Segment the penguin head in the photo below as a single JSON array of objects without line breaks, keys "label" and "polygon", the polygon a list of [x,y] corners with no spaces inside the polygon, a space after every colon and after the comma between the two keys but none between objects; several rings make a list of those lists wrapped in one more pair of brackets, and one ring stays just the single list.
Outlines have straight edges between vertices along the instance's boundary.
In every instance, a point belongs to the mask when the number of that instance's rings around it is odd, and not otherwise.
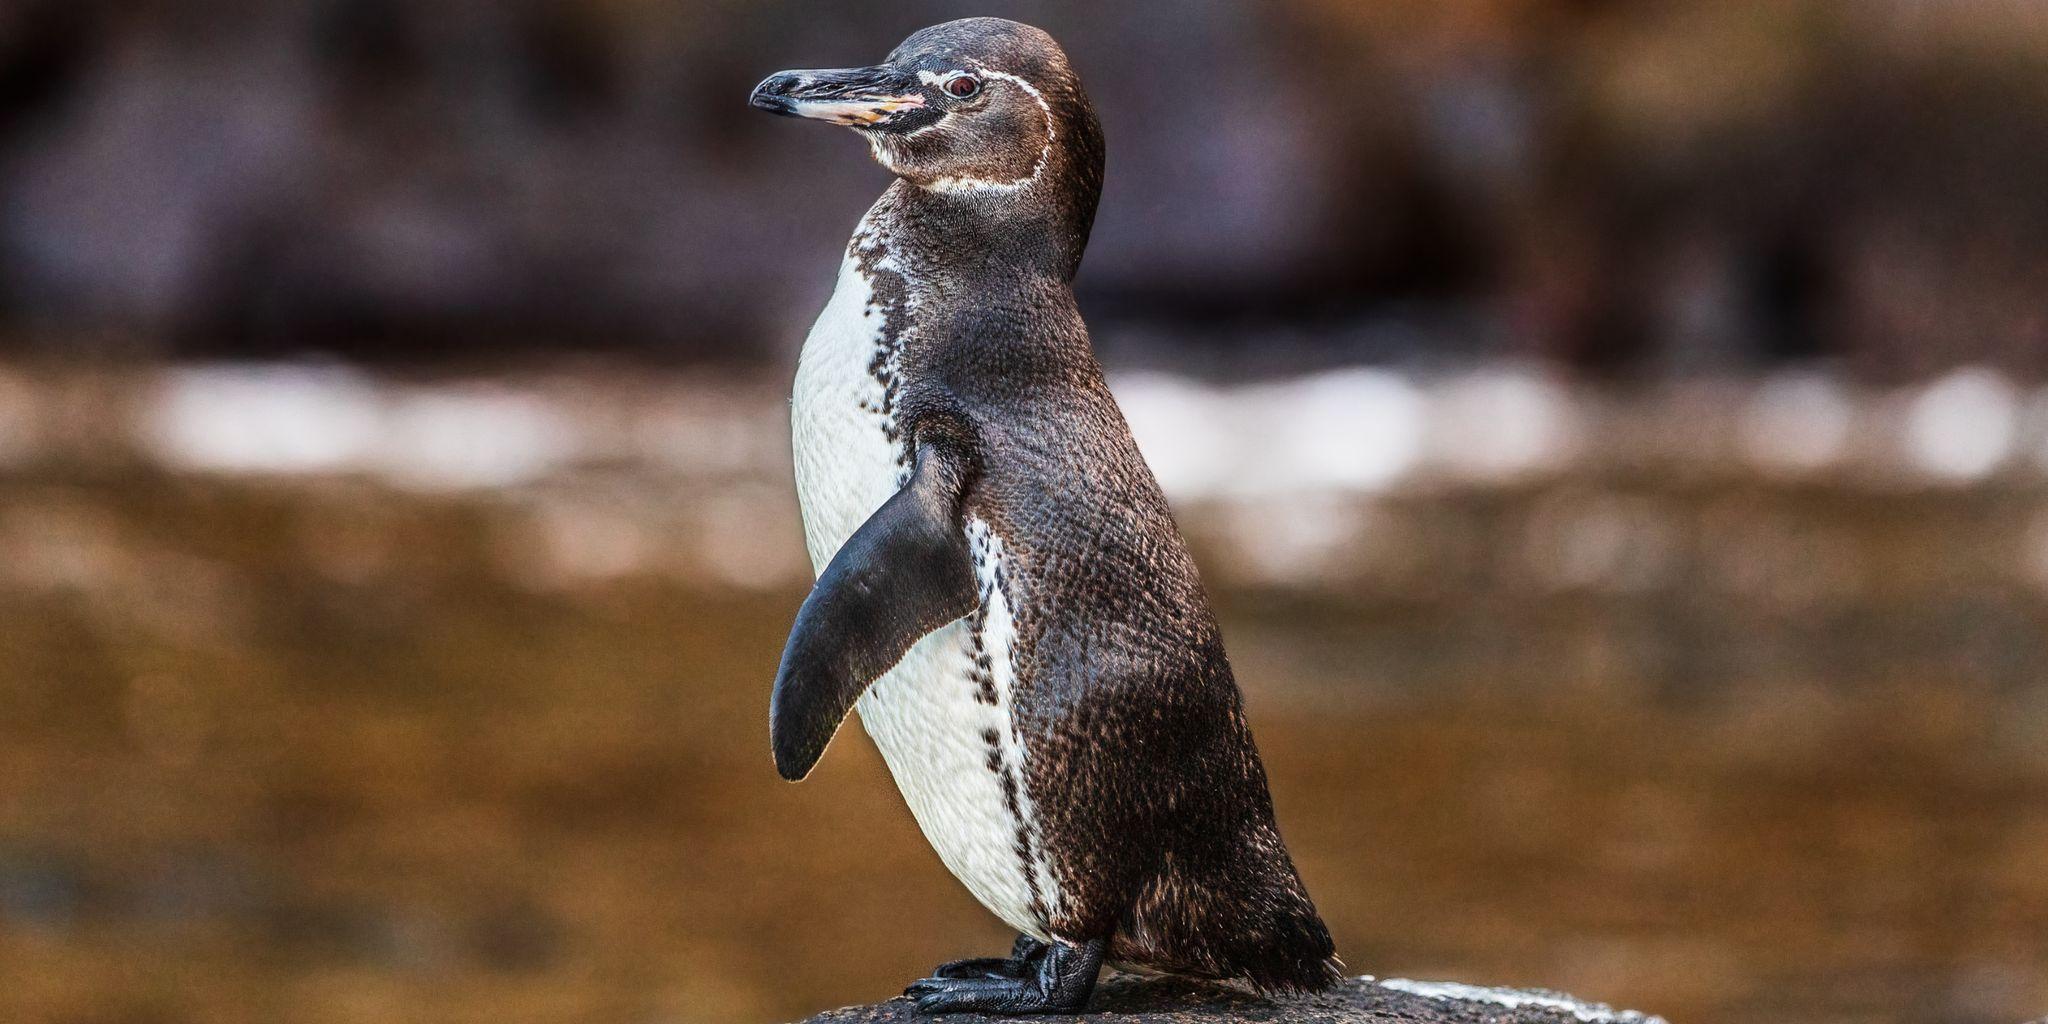
[{"label": "penguin head", "polygon": [[1063,51],[1049,35],[1034,27],[998,18],[971,18],[939,24],[913,33],[880,64],[863,68],[785,71],[770,76],[753,91],[750,105],[779,114],[815,119],[853,128],[865,136],[877,161],[897,175],[932,192],[994,195],[1022,193],[1050,180],[1076,177],[1091,191],[1099,190],[1102,158],[1099,126]]}]

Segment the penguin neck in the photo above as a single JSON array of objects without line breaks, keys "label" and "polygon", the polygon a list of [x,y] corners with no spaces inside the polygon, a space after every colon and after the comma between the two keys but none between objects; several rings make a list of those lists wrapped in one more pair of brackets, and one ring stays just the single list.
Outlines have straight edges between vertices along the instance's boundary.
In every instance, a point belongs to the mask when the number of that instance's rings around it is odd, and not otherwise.
[{"label": "penguin neck", "polygon": [[1032,278],[1069,284],[1076,274],[1087,240],[1097,198],[1091,190],[1074,188],[1064,175],[1047,175],[1016,188],[930,188],[899,177],[876,203],[877,212],[885,212],[893,249],[920,278],[935,281],[954,279],[984,282],[1000,278]]}]

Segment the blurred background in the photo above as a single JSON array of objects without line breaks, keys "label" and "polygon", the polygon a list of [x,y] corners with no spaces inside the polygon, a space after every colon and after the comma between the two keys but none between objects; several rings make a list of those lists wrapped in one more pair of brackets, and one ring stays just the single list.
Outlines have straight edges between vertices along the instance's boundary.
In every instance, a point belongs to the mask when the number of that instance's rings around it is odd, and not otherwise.
[{"label": "blurred background", "polygon": [[1263,0],[1257,3],[810,3],[713,0],[8,0],[0,5],[0,1019],[87,1024],[409,1021],[771,1022],[891,994],[944,958],[1005,949],[1008,937],[941,868],[857,728],[801,788],[776,780],[765,744],[766,687],[807,576],[788,465],[787,380],[854,221],[887,179],[847,133],[760,116],[743,99],[773,69],[872,62],[922,24],[999,13],[1052,30],[1086,79],[1111,141],[1107,192],[1078,290],[1114,385],[1204,567],[1268,763],[1284,831],[1353,971],[1566,989],[1687,1022],[2016,1022],[2048,1010],[2048,6],[2029,0]]}]

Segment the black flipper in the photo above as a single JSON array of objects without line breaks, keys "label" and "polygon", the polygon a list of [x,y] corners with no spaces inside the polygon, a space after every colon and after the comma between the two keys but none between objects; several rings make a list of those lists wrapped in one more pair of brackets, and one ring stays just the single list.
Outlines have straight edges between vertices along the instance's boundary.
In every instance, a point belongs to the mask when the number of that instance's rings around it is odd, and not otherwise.
[{"label": "black flipper", "polygon": [[786,780],[800,780],[811,770],[857,698],[877,678],[893,667],[919,638],[973,610],[978,600],[959,505],[970,474],[971,459],[952,442],[919,444],[911,478],[842,545],[803,603],[784,651],[771,698],[771,739],[778,771]]}]

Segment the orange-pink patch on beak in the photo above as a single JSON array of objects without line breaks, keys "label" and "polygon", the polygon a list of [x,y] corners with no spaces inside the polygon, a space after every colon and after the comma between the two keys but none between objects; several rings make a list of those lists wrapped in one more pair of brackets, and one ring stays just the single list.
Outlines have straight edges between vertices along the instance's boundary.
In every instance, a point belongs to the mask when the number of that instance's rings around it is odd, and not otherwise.
[{"label": "orange-pink patch on beak", "polygon": [[926,102],[923,96],[910,94],[830,100],[798,100],[791,104],[793,113],[801,117],[826,121],[845,126],[859,126],[877,123],[895,111],[926,106]]}]

